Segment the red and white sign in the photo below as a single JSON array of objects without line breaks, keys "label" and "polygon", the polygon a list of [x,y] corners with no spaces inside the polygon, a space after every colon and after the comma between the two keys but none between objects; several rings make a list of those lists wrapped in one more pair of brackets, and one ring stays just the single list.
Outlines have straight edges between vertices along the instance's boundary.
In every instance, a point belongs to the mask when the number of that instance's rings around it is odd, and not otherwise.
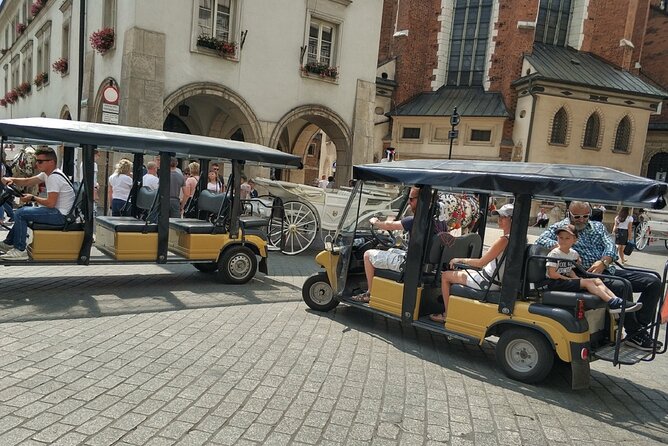
[{"label": "red and white sign", "polygon": [[103,103],[109,104],[118,105],[119,101],[119,91],[117,87],[112,85],[104,87],[103,94]]},{"label": "red and white sign", "polygon": [[109,85],[104,88],[102,95],[102,122],[110,124],[118,124],[119,122],[118,116],[119,112],[119,89],[114,85]]}]

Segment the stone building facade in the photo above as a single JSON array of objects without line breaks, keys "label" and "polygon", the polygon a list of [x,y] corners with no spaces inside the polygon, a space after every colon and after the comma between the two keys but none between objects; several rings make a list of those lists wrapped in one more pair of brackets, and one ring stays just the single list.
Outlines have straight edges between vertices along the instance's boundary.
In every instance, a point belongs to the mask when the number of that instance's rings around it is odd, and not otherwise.
[{"label": "stone building facade", "polygon": [[[372,160],[373,145],[376,66],[383,0],[306,0],[300,3],[289,0],[144,0],[137,2],[110,0],[88,0],[84,28],[84,47],[79,49],[80,2],[68,0],[46,0],[38,11],[31,10],[33,0],[5,0],[0,7],[0,65],[4,70],[4,95],[27,81],[32,91],[0,108],[0,117],[47,116],[100,122],[117,120],[118,124],[168,130],[255,142],[304,156],[313,136],[323,130],[337,149],[337,180],[347,183],[352,165]],[[91,47],[90,36],[108,28],[114,33],[111,47],[96,51]],[[120,96],[117,116],[106,107],[103,93],[108,86],[117,88]],[[304,181],[302,171],[274,172],[285,180]],[[83,71],[81,104],[77,104],[80,65]],[[52,64],[63,58],[66,68],[56,73]],[[38,86],[33,82],[44,72],[49,78]]]}]

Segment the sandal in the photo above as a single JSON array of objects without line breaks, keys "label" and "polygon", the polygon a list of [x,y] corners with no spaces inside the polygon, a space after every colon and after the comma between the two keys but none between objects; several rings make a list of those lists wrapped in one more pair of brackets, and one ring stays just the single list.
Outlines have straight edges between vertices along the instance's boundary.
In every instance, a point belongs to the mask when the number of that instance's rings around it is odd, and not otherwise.
[{"label": "sandal", "polygon": [[429,316],[430,320],[431,320],[438,323],[445,324],[446,320],[446,316],[444,314],[438,313],[436,314],[430,314]]},{"label": "sandal", "polygon": [[366,291],[356,295],[353,295],[350,299],[356,302],[364,303],[368,303],[370,300],[370,291]]}]

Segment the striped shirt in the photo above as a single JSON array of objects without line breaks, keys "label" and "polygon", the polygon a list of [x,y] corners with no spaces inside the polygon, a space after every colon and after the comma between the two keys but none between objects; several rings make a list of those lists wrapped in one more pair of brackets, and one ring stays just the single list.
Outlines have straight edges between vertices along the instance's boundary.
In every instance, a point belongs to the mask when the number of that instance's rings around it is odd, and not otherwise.
[{"label": "striped shirt", "polygon": [[[578,231],[578,239],[573,247],[580,255],[582,265],[585,269],[589,269],[595,262],[600,260],[605,256],[611,257],[613,261],[617,259],[617,255],[616,248],[612,240],[609,236],[603,224],[599,222],[589,221],[583,230]],[[536,240],[536,244],[552,249],[556,246],[557,242],[556,230],[572,222],[567,218],[552,225]],[[614,274],[615,270],[614,264],[605,268],[609,273]]]}]

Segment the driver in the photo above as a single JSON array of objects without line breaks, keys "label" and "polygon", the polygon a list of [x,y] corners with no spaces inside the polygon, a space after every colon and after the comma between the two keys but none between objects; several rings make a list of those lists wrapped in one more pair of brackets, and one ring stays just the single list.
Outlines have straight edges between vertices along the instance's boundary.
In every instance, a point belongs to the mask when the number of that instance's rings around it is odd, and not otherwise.
[{"label": "driver", "polygon": [[39,223],[54,225],[65,225],[65,217],[69,212],[75,200],[75,193],[72,185],[61,170],[57,168],[57,157],[53,149],[46,147],[35,150],[36,167],[40,174],[27,178],[18,178],[8,177],[0,179],[4,185],[29,186],[35,186],[45,182],[47,194],[46,198],[24,193],[19,200],[24,203],[33,203],[40,206],[25,206],[15,211],[14,225],[8,234],[4,242],[0,242],[0,251],[6,254],[0,256],[0,259],[8,261],[24,261],[29,259],[26,249],[27,227],[29,221]]},{"label": "driver", "polygon": [[[376,268],[385,269],[400,272],[406,255],[406,251],[396,248],[391,248],[387,250],[369,249],[364,254],[364,264],[367,283],[370,288]],[[378,218],[374,217],[369,220],[370,226],[380,229],[389,231],[402,230],[409,232],[411,231],[414,217],[412,215],[404,217],[400,220],[387,221],[380,221]],[[408,200],[409,205],[413,213],[415,213],[420,189],[414,186],[410,190]],[[370,289],[352,297],[353,301],[368,303],[370,299]]]}]

